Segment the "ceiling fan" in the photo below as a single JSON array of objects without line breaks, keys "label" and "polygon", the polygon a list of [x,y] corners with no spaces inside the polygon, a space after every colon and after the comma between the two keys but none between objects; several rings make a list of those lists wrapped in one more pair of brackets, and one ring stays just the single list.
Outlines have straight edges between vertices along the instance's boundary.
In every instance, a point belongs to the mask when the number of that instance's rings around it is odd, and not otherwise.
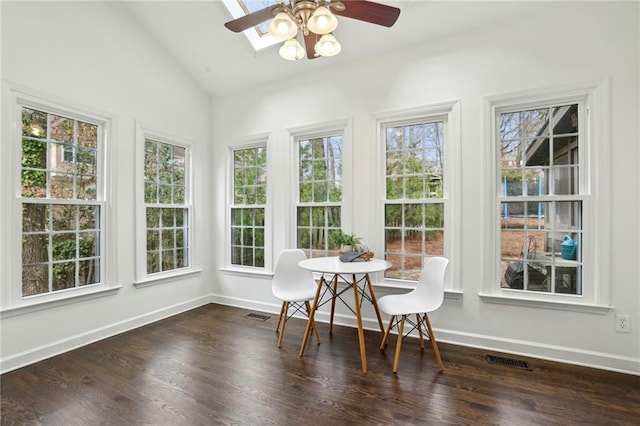
[{"label": "ceiling fan", "polygon": [[[240,32],[256,26],[270,19],[269,32],[274,38],[286,40],[280,49],[280,54],[284,59],[295,60],[301,59],[305,54],[310,60],[320,56],[332,56],[338,53],[341,49],[340,43],[336,40],[332,33],[338,25],[336,15],[388,27],[393,26],[400,15],[400,9],[382,4],[364,0],[282,0],[280,4],[272,5],[234,20],[225,23],[225,27],[234,32]],[[296,40],[299,33],[304,37],[305,48]]]}]

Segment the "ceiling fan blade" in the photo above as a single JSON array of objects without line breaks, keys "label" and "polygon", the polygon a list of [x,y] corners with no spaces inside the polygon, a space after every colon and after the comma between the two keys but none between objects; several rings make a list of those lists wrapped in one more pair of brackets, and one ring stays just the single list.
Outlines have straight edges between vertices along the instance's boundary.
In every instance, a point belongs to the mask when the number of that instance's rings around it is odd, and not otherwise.
[{"label": "ceiling fan blade", "polygon": [[281,7],[278,3],[275,5],[271,5],[265,8],[225,23],[225,27],[234,32],[240,32],[258,25],[263,22],[273,18],[275,11]]},{"label": "ceiling fan blade", "polygon": [[332,7],[332,12],[336,15],[342,16],[388,27],[393,26],[399,17],[400,9],[395,7],[364,0],[342,0],[340,1],[332,1],[332,3],[343,4],[338,7]]},{"label": "ceiling fan blade", "polygon": [[320,56],[316,54],[315,49],[315,45],[317,41],[317,35],[312,32],[309,32],[308,35],[304,35],[305,49],[307,54],[307,58],[310,59],[314,59]]}]

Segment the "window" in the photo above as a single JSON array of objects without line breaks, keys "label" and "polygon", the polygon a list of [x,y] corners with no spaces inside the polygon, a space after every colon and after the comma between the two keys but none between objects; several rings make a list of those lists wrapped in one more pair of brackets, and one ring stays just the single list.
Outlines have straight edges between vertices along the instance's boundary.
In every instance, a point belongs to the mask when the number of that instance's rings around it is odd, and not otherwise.
[{"label": "window", "polygon": [[191,267],[191,237],[192,233],[190,191],[190,149],[188,145],[175,142],[173,138],[160,136],[141,130],[143,142],[142,170],[143,180],[143,198],[140,209],[143,214],[139,220],[140,239],[144,244],[139,249],[142,255],[139,261],[139,278],[143,281],[173,274],[184,271]]},{"label": "window", "polygon": [[343,190],[343,138],[342,133],[308,138],[304,137],[298,138],[296,142],[298,181],[296,212],[296,247],[304,250],[308,257],[319,257],[337,254],[341,234]]},{"label": "window", "polygon": [[100,161],[103,154],[105,133],[103,121],[81,117],[77,114],[19,101],[21,116],[20,192],[19,199],[21,206],[22,297],[42,295],[89,286],[103,282],[104,225],[105,221],[104,177]]},{"label": "window", "polygon": [[431,256],[443,256],[452,259],[444,289],[451,294],[462,293],[458,273],[460,214],[458,206],[460,202],[459,178],[461,170],[458,161],[460,149],[460,101],[449,102],[382,114],[377,117],[378,141],[381,165],[379,178],[380,196],[380,216],[379,227],[384,256],[393,266],[384,273],[387,285],[405,286],[407,281],[418,281],[425,259]]},{"label": "window", "polygon": [[583,224],[582,220],[584,195],[580,193],[580,146],[584,137],[581,131],[580,120],[582,107],[579,103],[546,105],[526,110],[508,110],[499,112],[497,116],[498,147],[500,154],[500,178],[503,192],[499,196],[501,216],[500,220],[501,264],[505,272],[502,276],[501,287],[518,290],[582,295],[582,266]]},{"label": "window", "polygon": [[491,150],[495,168],[491,175],[494,204],[492,218],[486,222],[496,233],[489,238],[494,247],[486,253],[494,253],[492,274],[483,286],[485,300],[502,303],[507,300],[519,304],[538,303],[548,307],[573,306],[577,309],[601,311],[606,308],[608,297],[608,252],[599,241],[608,234],[609,224],[608,178],[607,90],[605,83],[566,90],[493,97],[487,100],[487,120],[491,122]]},{"label": "window", "polygon": [[[229,11],[233,19],[237,19],[270,6],[274,6],[280,3],[276,0],[223,0],[224,5]],[[272,46],[282,41],[273,37],[268,31],[269,20],[268,20],[244,31],[242,31],[256,51]]]},{"label": "window", "polygon": [[70,163],[74,162],[73,161],[73,147],[68,145],[64,146],[61,146],[62,152],[62,161]]},{"label": "window", "polygon": [[233,174],[232,202],[230,207],[231,257],[231,264],[234,265],[261,268],[265,268],[265,222],[267,199],[267,148],[266,144],[232,150]]},{"label": "window", "polygon": [[445,233],[444,164],[445,122],[443,117],[438,117],[406,122],[391,122],[381,125],[381,131],[384,147],[385,182],[384,223],[384,256],[393,266],[384,273],[386,278],[406,280],[419,280],[425,256],[443,256],[445,252]]}]

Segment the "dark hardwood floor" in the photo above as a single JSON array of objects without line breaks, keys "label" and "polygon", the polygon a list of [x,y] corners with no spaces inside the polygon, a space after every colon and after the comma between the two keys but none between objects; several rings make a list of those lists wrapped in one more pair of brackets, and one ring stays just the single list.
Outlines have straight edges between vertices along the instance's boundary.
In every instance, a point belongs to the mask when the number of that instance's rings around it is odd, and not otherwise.
[{"label": "dark hardwood floor", "polygon": [[[430,344],[422,353],[416,338],[404,341],[398,375],[391,373],[396,337],[392,337],[386,352],[378,350],[381,333],[366,331],[369,374],[362,375],[355,328],[335,327],[331,337],[326,324],[319,324],[321,346],[312,339],[303,359],[298,354],[305,321],[295,319],[288,322],[282,349],[276,349],[275,315],[264,321],[247,316],[251,311],[211,304],[26,367],[1,376],[1,425],[45,424],[50,425],[83,425],[104,424],[127,425],[209,425],[226,424],[249,425],[433,424],[566,425],[636,425],[640,419],[640,377],[442,344],[440,348],[446,370],[440,374]],[[530,370],[486,362],[487,353],[529,362]]]}]

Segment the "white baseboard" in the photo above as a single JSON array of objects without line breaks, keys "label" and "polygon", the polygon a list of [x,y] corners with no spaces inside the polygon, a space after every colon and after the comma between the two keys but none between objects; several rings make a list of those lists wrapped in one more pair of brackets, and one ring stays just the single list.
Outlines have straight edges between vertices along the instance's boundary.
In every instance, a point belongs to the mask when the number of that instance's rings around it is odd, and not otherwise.
[{"label": "white baseboard", "polygon": [[242,309],[255,310],[263,312],[279,314],[281,306],[281,303],[273,304],[260,302],[253,300],[213,294],[211,296],[211,302],[213,303],[240,308]]},{"label": "white baseboard", "polygon": [[624,357],[614,354],[589,351],[568,347],[550,345],[513,339],[506,339],[493,336],[478,335],[434,328],[434,332],[440,342],[448,343],[487,350],[564,363],[640,376],[640,359],[635,359],[631,357]]},{"label": "white baseboard", "polygon": [[[210,303],[214,303],[246,309],[278,314],[281,305],[211,294],[170,306],[97,329],[13,355],[0,360],[0,374],[5,373],[95,342]],[[435,328],[434,330],[439,342],[448,343],[492,351],[548,360],[635,375],[640,375],[640,359],[625,357],[613,354],[579,350],[574,348],[548,345],[512,339],[506,339],[493,336],[467,333]],[[357,327],[354,316],[336,313],[334,320],[334,324],[350,327]],[[365,329],[379,332],[379,326],[376,318],[366,317],[362,321]],[[319,310],[316,314],[316,321],[325,323],[329,323],[329,312]]]},{"label": "white baseboard", "polygon": [[115,323],[52,343],[9,356],[0,360],[0,374],[8,372],[25,366],[72,350],[121,333],[155,322],[206,304],[211,303],[211,296],[207,295],[181,303],[166,307]]},{"label": "white baseboard", "polygon": [[[629,357],[622,357],[615,354],[587,351],[569,347],[555,346],[513,339],[506,339],[494,336],[466,333],[449,330],[434,328],[434,332],[439,342],[447,343],[491,351],[547,360],[640,376],[640,359]],[[212,295],[212,302],[220,304],[266,312],[278,313],[281,306],[261,303],[249,300]],[[357,327],[354,316],[335,313],[334,324],[350,327]],[[379,326],[376,317],[364,317],[363,326],[366,330],[379,331]],[[323,323],[329,323],[329,313],[324,311],[317,311],[315,317],[316,321]]]}]

